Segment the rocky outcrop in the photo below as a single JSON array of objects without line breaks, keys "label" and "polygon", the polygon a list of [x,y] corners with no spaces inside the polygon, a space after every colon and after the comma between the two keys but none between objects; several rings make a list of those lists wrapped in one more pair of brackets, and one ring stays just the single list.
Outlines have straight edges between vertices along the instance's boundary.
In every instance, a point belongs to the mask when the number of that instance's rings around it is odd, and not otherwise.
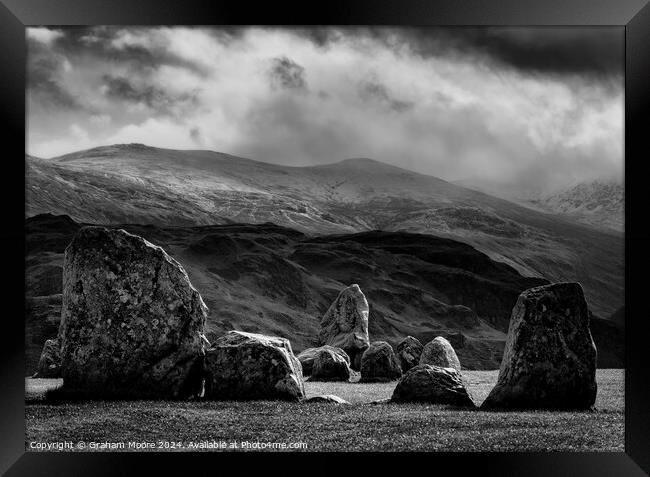
[{"label": "rocky outcrop", "polygon": [[312,374],[310,380],[313,381],[348,381],[350,377],[350,371],[349,362],[337,352],[327,349],[321,349],[316,355],[313,364]]},{"label": "rocky outcrop", "polygon": [[45,342],[38,365],[37,371],[33,377],[36,378],[61,378],[61,351],[60,340],[58,339],[49,339]]},{"label": "rocky outcrop", "polygon": [[342,348],[350,358],[352,368],[359,370],[361,357],[369,345],[368,325],[369,309],[368,302],[358,285],[354,284],[342,290],[322,318],[320,322],[321,329],[319,335],[320,343]]},{"label": "rocky outcrop", "polygon": [[596,369],[596,348],[590,332],[588,311],[582,288],[579,283],[558,283],[526,290],[520,295],[512,312],[507,341],[497,383],[483,404],[482,408],[586,409],[591,407],[595,401],[597,389],[595,377]]},{"label": "rocky outcrop", "polygon": [[372,343],[364,353],[361,360],[361,382],[385,382],[398,379],[402,374],[399,362],[390,344],[384,341],[377,341]]},{"label": "rocky outcrop", "polygon": [[297,401],[305,397],[301,364],[294,355],[289,341],[281,338],[237,331],[232,331],[217,340],[211,348],[206,351],[205,364],[205,398],[217,400],[253,400],[260,399]]},{"label": "rocky outcrop", "polygon": [[341,356],[349,366],[350,364],[350,359],[346,352],[341,349],[342,348],[326,345],[323,346],[305,349],[305,350],[298,354],[297,358],[301,363],[303,371],[303,376],[307,376],[311,375],[316,355],[322,350],[328,350]]},{"label": "rocky outcrop", "polygon": [[61,367],[65,390],[101,397],[123,397],[182,398],[194,394],[200,385],[200,362],[204,352],[204,328],[207,309],[199,293],[191,284],[183,267],[161,248],[125,231],[100,227],[87,227],[81,229],[66,249],[64,258],[62,311],[59,335],[61,342]]},{"label": "rocky outcrop", "polygon": [[447,339],[439,336],[434,339],[425,345],[421,355],[419,364],[426,364],[446,368],[452,368],[458,371],[461,371],[461,366],[455,351]]},{"label": "rocky outcrop", "polygon": [[419,364],[420,359],[423,349],[422,343],[417,339],[411,336],[408,336],[397,345],[396,350],[397,357],[400,363],[402,371],[405,372]]},{"label": "rocky outcrop", "polygon": [[349,402],[338,396],[330,394],[325,395],[318,395],[308,398],[303,401],[305,403],[317,403],[338,404],[350,404]]},{"label": "rocky outcrop", "polygon": [[401,378],[394,390],[391,401],[396,402],[421,402],[435,404],[445,404],[450,405],[476,407],[458,371],[452,368],[444,368],[432,365],[422,364],[411,369]]}]

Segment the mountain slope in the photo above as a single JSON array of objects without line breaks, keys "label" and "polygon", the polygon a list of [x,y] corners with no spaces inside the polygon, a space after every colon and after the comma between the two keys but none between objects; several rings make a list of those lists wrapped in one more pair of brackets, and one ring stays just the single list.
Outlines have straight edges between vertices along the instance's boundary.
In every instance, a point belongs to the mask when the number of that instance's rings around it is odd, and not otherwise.
[{"label": "mountain slope", "polygon": [[117,145],[97,148],[47,160],[27,157],[27,216],[43,213],[67,214],[78,221],[106,223],[146,223],[161,226],[272,222],[310,235],[343,234],[375,230],[423,233],[459,240],[473,246],[494,260],[508,264],[524,275],[542,277],[552,281],[577,280],[582,283],[593,310],[599,316],[608,316],[623,305],[623,240],[620,234],[606,233],[447,182],[368,159],[352,159],[329,165],[310,167],[285,167],[208,151],[176,151],[137,145]]},{"label": "mountain slope", "polygon": [[615,232],[624,232],[624,192],[622,183],[612,180],[599,180],[577,183],[561,189],[550,191],[524,189],[520,186],[503,184],[474,178],[454,181],[454,184],[490,194],[516,203],[539,212],[558,214],[566,220],[582,223],[610,233]]},{"label": "mountain slope", "polygon": [[531,202],[535,205],[552,212],[576,219],[584,223],[619,231],[623,231],[624,221],[624,194],[622,185],[615,182],[594,181],[589,183],[581,183],[563,190],[544,196],[538,200]]}]

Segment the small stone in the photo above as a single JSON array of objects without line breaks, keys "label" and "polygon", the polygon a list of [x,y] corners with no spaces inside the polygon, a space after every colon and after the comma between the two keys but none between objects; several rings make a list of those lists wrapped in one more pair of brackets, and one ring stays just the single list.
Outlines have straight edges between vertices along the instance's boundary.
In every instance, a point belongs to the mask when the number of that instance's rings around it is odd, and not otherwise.
[{"label": "small stone", "polygon": [[308,376],[312,374],[312,370],[315,358],[318,353],[322,350],[326,349],[338,354],[347,362],[348,366],[350,365],[350,357],[341,348],[325,345],[320,347],[308,348],[298,354],[297,358],[300,362],[302,366],[303,370],[303,375]]},{"label": "small stone", "polygon": [[403,372],[407,371],[418,364],[423,350],[423,346],[421,342],[412,336],[408,336],[399,343],[396,348],[396,354],[401,366]]},{"label": "small stone", "polygon": [[360,382],[386,382],[398,379],[402,374],[399,362],[390,344],[384,341],[378,341],[371,343],[369,348],[365,351],[361,360],[361,377]]},{"label": "small stone", "polygon": [[444,368],[449,367],[461,372],[461,366],[455,351],[447,339],[439,336],[425,345],[421,355],[419,364],[428,364]]},{"label": "small stone", "polygon": [[314,360],[313,369],[310,381],[348,381],[350,377],[350,368],[348,362],[340,354],[328,349],[321,349],[316,355]]},{"label": "small stone", "polygon": [[338,396],[330,394],[325,395],[320,395],[312,396],[302,401],[305,403],[318,403],[339,404],[345,404],[349,405],[350,403],[343,399]]},{"label": "small stone", "polygon": [[206,379],[205,384],[205,398],[216,400],[254,400],[258,399],[299,401],[305,397],[301,363],[294,355],[290,343],[287,339],[237,331],[231,331],[224,336],[216,340],[212,348],[206,351],[205,364]]},{"label": "small stone", "polygon": [[57,337],[56,339],[49,339],[45,342],[34,378],[47,378],[49,379],[61,377],[61,350],[60,341]]},{"label": "small stone", "polygon": [[421,402],[425,403],[475,407],[474,403],[463,382],[461,374],[455,368],[444,368],[425,364],[421,364],[408,371],[399,381],[393,393],[392,402]]}]

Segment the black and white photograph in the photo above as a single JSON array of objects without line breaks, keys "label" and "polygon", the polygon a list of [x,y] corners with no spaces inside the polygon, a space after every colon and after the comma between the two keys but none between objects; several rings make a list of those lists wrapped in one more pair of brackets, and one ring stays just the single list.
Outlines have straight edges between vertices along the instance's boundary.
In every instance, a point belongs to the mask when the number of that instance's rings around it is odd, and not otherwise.
[{"label": "black and white photograph", "polygon": [[168,451],[235,451],[625,452],[625,195],[624,178],[625,29],[619,26],[123,26],[45,26],[27,27],[25,155],[25,452]]}]

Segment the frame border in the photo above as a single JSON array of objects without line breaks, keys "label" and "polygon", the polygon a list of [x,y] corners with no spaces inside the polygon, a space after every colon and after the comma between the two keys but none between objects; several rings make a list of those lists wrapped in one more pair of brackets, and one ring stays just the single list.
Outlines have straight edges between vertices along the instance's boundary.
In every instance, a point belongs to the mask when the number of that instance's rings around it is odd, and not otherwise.
[{"label": "frame border", "polygon": [[[6,133],[2,151],[8,180],[1,189],[5,205],[0,237],[8,279],[2,289],[6,303],[11,303],[3,324],[4,343],[0,348],[0,381],[3,385],[0,403],[0,471],[8,475],[105,475],[149,471],[153,465],[167,473],[214,469],[214,455],[178,454],[79,454],[25,453],[24,446],[24,312],[24,282],[15,278],[24,276],[24,209],[15,198],[25,195],[24,164],[14,156],[24,157],[26,56],[25,27],[29,25],[155,24],[216,25],[236,24],[317,25],[417,25],[618,26],[625,27],[625,279],[626,326],[625,411],[625,453],[458,453],[410,454],[409,459],[458,470],[473,469],[488,475],[586,475],[597,476],[650,474],[650,382],[647,378],[650,361],[647,353],[648,307],[642,300],[648,278],[646,265],[650,265],[650,228],[648,224],[650,193],[647,181],[648,146],[644,126],[650,118],[650,53],[650,7],[647,0],[504,0],[500,2],[481,0],[335,0],[315,5],[270,4],[252,5],[248,2],[189,0],[0,0],[0,40],[2,56],[0,63],[0,115]],[[390,453],[372,453],[358,462],[378,467],[392,458]],[[259,453],[254,460],[259,467],[278,464],[281,455]],[[298,465],[316,463],[317,455],[292,454],[291,459]],[[241,462],[236,454],[219,454],[220,463],[234,465]]]}]

